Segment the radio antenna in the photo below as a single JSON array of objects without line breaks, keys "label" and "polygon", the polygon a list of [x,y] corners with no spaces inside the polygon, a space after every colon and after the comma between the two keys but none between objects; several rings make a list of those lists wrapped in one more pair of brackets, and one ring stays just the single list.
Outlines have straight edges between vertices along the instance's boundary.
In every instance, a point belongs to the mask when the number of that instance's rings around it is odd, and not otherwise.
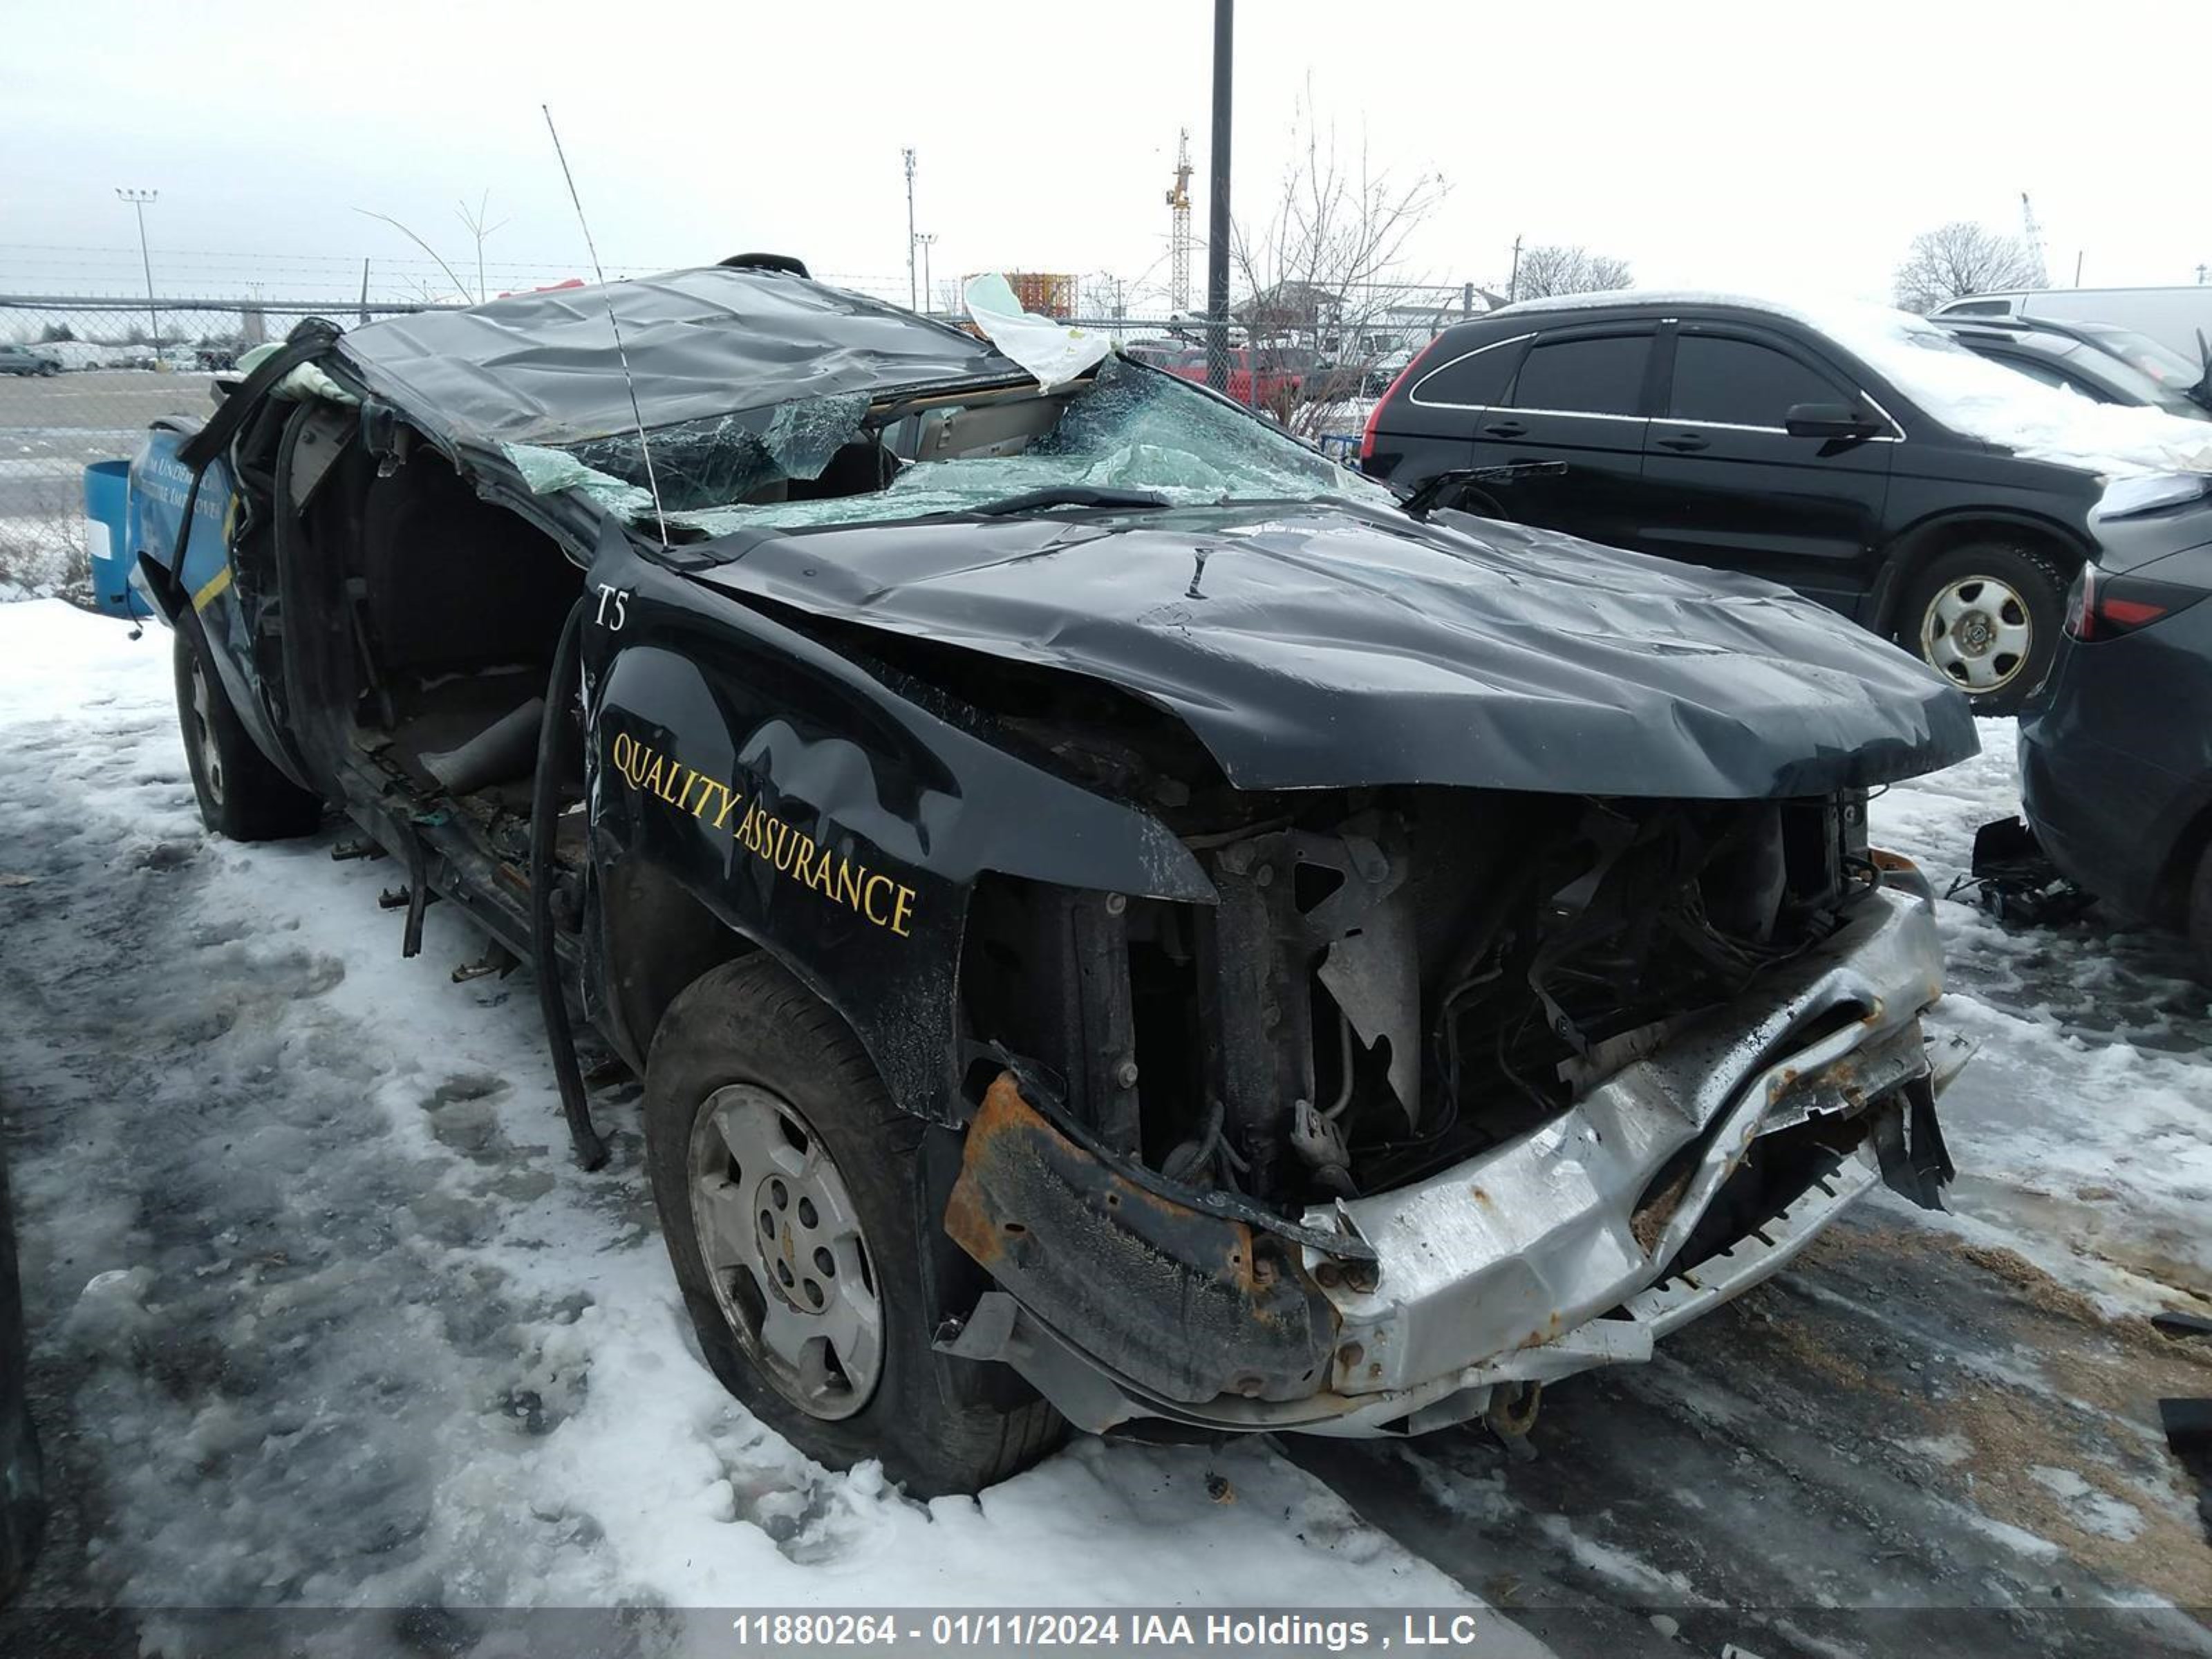
[{"label": "radio antenna", "polygon": [[548,105],[540,104],[577,215],[597,281],[601,289],[640,442],[649,492],[652,497],[662,548],[665,552],[670,547],[667,521],[635,384],[610,290],[607,286],[577,189]]}]

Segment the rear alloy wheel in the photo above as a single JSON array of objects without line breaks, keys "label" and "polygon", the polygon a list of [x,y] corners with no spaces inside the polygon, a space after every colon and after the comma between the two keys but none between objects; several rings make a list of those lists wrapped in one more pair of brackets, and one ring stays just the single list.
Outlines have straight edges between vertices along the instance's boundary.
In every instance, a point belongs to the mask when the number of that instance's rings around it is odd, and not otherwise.
[{"label": "rear alloy wheel", "polygon": [[891,1102],[866,1052],[836,1013],[771,958],[757,953],[708,969],[672,1002],[654,1036],[646,1070],[646,1156],[665,1243],[704,1357],[728,1391],[809,1456],[838,1469],[874,1457],[916,1498],[976,1491],[1024,1468],[1058,1444],[1066,1425],[1048,1403],[1000,1376],[981,1388],[972,1363],[937,1352],[931,1310],[939,1299],[924,1241],[941,1234],[941,1218],[924,1211],[920,1170],[922,1140],[935,1131]]},{"label": "rear alloy wheel", "polygon": [[2003,544],[1986,544],[1959,548],[1929,562],[1912,584],[1899,614],[1900,641],[1971,697],[1977,714],[1998,715],[2015,713],[2048,673],[2063,618],[2065,583],[2055,566],[2039,554]]},{"label": "rear alloy wheel", "polygon": [[324,804],[285,777],[258,747],[238,719],[210,658],[208,647],[195,615],[186,609],[175,623],[174,677],[180,729],[196,799],[204,823],[210,831],[243,842],[301,837],[317,830]]}]

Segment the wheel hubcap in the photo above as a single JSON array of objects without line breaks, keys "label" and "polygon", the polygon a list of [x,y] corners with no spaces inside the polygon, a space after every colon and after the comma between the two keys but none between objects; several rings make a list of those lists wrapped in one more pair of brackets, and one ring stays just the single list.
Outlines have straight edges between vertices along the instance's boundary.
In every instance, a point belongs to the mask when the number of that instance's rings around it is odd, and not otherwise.
[{"label": "wheel hubcap", "polygon": [[202,762],[202,769],[210,799],[219,805],[222,802],[224,784],[222,765],[213,736],[210,690],[203,665],[195,660],[191,670],[191,700],[194,740]]},{"label": "wheel hubcap", "polygon": [[793,1107],[769,1090],[733,1084],[711,1095],[695,1119],[690,1158],[696,1232],[722,1313],[750,1358],[780,1394],[809,1414],[830,1421],[848,1417],[865,1407],[880,1380],[884,1348],[883,1314],[872,1262],[852,1198],[825,1145]]},{"label": "wheel hubcap", "polygon": [[2015,678],[2027,666],[2033,647],[2033,626],[2026,601],[2011,585],[1991,576],[1970,576],[1949,584],[1935,596],[1923,617],[1920,641],[1923,659],[1972,694],[1998,690]]}]

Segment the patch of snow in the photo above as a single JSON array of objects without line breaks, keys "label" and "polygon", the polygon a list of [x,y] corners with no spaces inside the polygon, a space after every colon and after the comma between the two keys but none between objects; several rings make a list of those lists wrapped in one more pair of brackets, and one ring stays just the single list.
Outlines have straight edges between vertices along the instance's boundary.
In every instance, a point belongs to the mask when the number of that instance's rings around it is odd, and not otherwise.
[{"label": "patch of snow", "polygon": [[1960,1508],[1957,1512],[1967,1527],[2018,1554],[2044,1561],[2059,1557],[2064,1553],[2059,1546],[2024,1529],[1990,1517],[1975,1510]]},{"label": "patch of snow", "polygon": [[1963,1435],[1955,1431],[1935,1437],[1900,1440],[1895,1443],[1900,1449],[1924,1457],[1947,1467],[1954,1466],[1966,1460],[1973,1452],[1972,1443]]},{"label": "patch of snow", "polygon": [[[1891,1206],[1986,1243],[2001,1243],[2115,1310],[2142,1310],[2171,1299],[2168,1285],[2212,1292],[2212,1237],[2202,1223],[2212,1198],[2212,1113],[2208,1113],[2204,1054],[2212,1049],[2212,990],[2191,980],[2185,944],[2154,931],[2113,927],[2094,918],[2057,927],[2000,923],[1973,902],[1971,890],[1936,907],[1948,957],[1946,994],[1927,1019],[1934,1033],[1959,1032],[1980,1042],[1979,1052],[1942,1098],[1941,1116],[1960,1177],[1945,1196],[1954,1218]],[[1942,895],[1970,866],[1974,830],[2019,810],[2014,723],[1981,721],[1982,753],[1946,770],[1892,787],[1871,803],[1872,840],[1912,858]]]},{"label": "patch of snow", "polygon": [[1627,1551],[1577,1532],[1566,1516],[1549,1512],[1533,1516],[1540,1530],[1583,1568],[1642,1595],[1668,1598],[1679,1606],[1716,1606],[1698,1594],[1686,1574],[1659,1568]]},{"label": "patch of snow", "polygon": [[57,512],[31,515],[0,516],[0,605],[59,597],[83,585],[88,567],[83,521],[74,514]]},{"label": "patch of snow", "polygon": [[2037,1464],[2027,1470],[2030,1478],[2069,1504],[2070,1516],[2085,1530],[2120,1542],[2130,1541],[2140,1534],[2144,1522],[2140,1510],[2095,1487],[2073,1470]]}]

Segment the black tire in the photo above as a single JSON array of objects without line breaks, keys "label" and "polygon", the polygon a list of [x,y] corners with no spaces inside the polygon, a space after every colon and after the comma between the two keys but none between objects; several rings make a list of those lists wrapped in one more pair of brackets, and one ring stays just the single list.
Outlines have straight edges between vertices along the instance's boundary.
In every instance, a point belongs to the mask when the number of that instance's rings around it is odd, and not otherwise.
[{"label": "black tire", "polygon": [[[1976,714],[1990,716],[2014,714],[2048,676],[2061,635],[2069,579],[2048,555],[2025,545],[1990,540],[1958,546],[1930,559],[1907,583],[1895,620],[1896,641],[1967,692]],[[1968,607],[1955,629],[1938,614],[1937,606],[1948,598]],[[2002,635],[2018,626],[2026,629],[2024,649],[2005,651]]]},{"label": "black tire", "polygon": [[250,842],[295,838],[313,833],[320,823],[324,803],[293,783],[263,754],[240,722],[210,659],[208,646],[192,612],[182,611],[175,626],[174,673],[180,728],[199,812],[208,830],[236,841]]},{"label": "black tire", "polygon": [[[927,1127],[892,1103],[866,1053],[842,1020],[770,957],[756,954],[710,969],[675,999],[658,1029],[647,1062],[645,1103],[647,1161],[665,1242],[704,1354],[720,1382],[738,1400],[811,1458],[836,1469],[873,1457],[914,1497],[973,1492],[1027,1468],[1060,1443],[1066,1423],[1041,1399],[1006,1410],[962,1399],[950,1361],[933,1351],[926,1310],[930,1305],[915,1243],[933,1222],[921,1214],[914,1157]],[[786,1395],[750,1335],[742,1334],[722,1301],[744,1293],[732,1272],[720,1293],[702,1245],[693,1177],[693,1136],[719,1091],[746,1084],[788,1103],[825,1149],[860,1224],[883,1331],[878,1372],[866,1399],[833,1420],[815,1414]],[[749,1195],[761,1177],[741,1173],[737,1185]]]},{"label": "black tire", "polygon": [[2212,844],[2208,844],[2200,856],[2187,896],[2186,932],[2194,951],[2197,976],[2203,984],[2212,987]]}]

